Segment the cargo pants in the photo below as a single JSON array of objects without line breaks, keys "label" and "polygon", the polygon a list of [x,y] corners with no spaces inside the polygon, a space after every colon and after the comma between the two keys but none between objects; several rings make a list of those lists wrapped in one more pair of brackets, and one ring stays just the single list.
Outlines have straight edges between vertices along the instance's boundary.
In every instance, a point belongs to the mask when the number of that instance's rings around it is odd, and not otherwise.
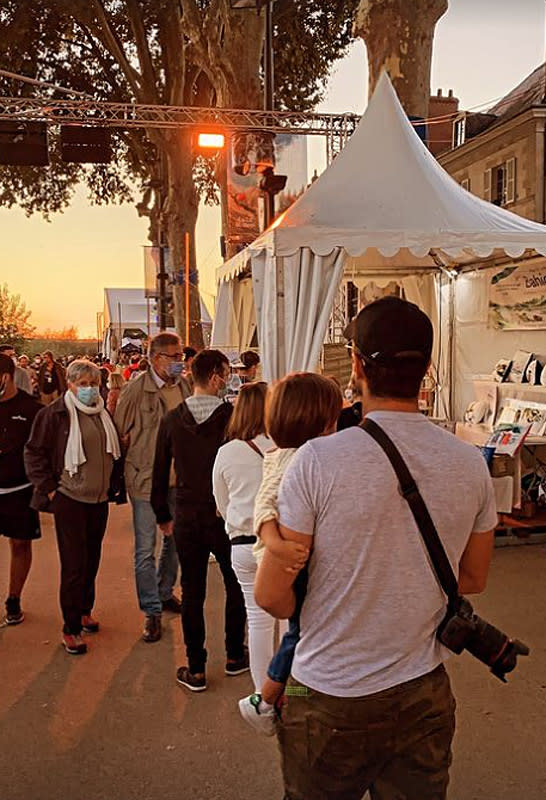
[{"label": "cargo pants", "polygon": [[455,728],[455,703],[445,668],[441,665],[430,673],[375,694],[352,698],[333,697],[307,688],[291,677],[287,685],[286,700],[278,730],[285,790],[285,800],[361,800],[368,789],[372,800],[445,800],[449,777],[448,773],[451,760],[451,745]]}]

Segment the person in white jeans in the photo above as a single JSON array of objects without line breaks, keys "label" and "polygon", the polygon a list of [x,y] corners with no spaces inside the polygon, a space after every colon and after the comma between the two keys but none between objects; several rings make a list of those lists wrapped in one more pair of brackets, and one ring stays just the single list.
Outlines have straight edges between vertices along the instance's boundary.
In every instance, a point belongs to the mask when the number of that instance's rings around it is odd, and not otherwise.
[{"label": "person in white jeans", "polygon": [[245,384],[241,389],[228,430],[228,443],[222,446],[218,452],[213,471],[213,489],[218,511],[225,521],[226,531],[232,543],[232,565],[242,589],[247,612],[250,668],[256,691],[260,691],[262,685],[267,676],[267,669],[274,651],[274,639],[275,619],[256,605],[254,597],[254,582],[257,566],[252,550],[256,539],[253,529],[254,501],[262,480],[264,452],[273,446],[273,442],[265,434],[265,399],[268,386],[264,383]]}]

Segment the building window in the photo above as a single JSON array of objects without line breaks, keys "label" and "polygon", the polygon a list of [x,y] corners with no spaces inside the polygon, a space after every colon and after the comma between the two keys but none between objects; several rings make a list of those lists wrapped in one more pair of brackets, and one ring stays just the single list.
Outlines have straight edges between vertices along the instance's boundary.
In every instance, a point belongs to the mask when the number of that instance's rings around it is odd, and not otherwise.
[{"label": "building window", "polygon": [[466,116],[462,116],[462,117],[456,120],[454,124],[454,133],[453,140],[454,147],[458,147],[464,144],[466,140]]},{"label": "building window", "polygon": [[516,158],[511,158],[493,168],[486,170],[484,174],[484,199],[498,206],[506,206],[516,201]]}]

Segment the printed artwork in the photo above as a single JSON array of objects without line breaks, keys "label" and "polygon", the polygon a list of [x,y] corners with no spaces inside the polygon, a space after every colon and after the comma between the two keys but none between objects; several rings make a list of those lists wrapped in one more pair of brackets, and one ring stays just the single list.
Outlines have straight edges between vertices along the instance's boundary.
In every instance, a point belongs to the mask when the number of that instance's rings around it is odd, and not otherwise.
[{"label": "printed artwork", "polygon": [[492,276],[489,288],[489,326],[497,329],[510,330],[535,329],[535,330],[546,329],[546,264],[508,266]]}]

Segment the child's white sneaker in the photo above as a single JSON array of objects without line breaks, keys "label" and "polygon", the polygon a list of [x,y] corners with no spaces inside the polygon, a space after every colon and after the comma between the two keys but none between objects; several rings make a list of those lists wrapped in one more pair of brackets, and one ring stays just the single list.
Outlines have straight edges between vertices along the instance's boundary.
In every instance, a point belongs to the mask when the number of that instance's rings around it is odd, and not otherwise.
[{"label": "child's white sneaker", "polygon": [[244,698],[239,701],[239,708],[242,718],[256,730],[264,735],[271,736],[275,735],[276,729],[276,713],[274,707],[265,703],[258,692]]}]

